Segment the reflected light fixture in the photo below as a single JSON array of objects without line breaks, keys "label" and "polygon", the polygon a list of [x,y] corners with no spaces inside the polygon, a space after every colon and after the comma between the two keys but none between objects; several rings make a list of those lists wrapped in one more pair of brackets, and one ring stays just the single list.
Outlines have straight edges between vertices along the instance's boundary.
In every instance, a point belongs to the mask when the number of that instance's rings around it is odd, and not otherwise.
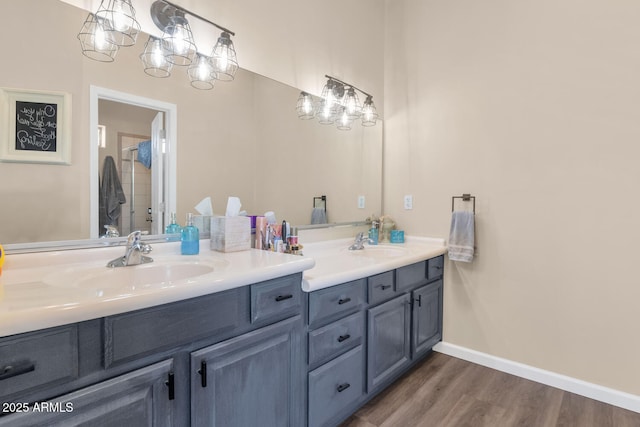
[{"label": "reflected light fixture", "polygon": [[211,56],[213,62],[214,70],[217,75],[219,80],[224,80],[229,81],[234,79],[238,66],[237,58],[234,46],[227,31],[223,31],[217,41],[217,42],[212,51]]},{"label": "reflected light fixture", "polygon": [[315,115],[314,106],[314,102],[313,98],[309,93],[302,91],[299,96],[297,101],[296,110],[298,114],[298,118],[305,120],[313,119]]},{"label": "reflected light fixture", "polygon": [[192,86],[198,89],[208,90],[213,88],[216,75],[213,69],[213,66],[211,58],[205,55],[197,54],[196,60],[189,66],[188,73]]},{"label": "reflected light fixture", "polygon": [[[215,80],[229,81],[233,80],[238,69],[238,63],[234,45],[231,38],[235,33],[209,20],[167,0],[155,0],[151,5],[150,14],[154,23],[162,32],[162,38],[150,35],[140,56],[146,74],[154,77],[165,78],[170,76],[174,65],[188,67],[187,72],[193,87],[200,89],[212,89]],[[130,0],[102,0],[97,11],[88,15],[77,37],[80,41],[82,53],[91,59],[103,62],[113,62],[120,47],[134,46],[141,27],[135,16],[135,11]],[[199,53],[186,15],[194,17],[217,28],[221,33],[209,56]]]},{"label": "reflected light fixture", "polygon": [[[313,102],[313,97],[306,92],[301,92],[297,100],[296,110],[300,119],[308,119],[317,118],[320,124],[335,124],[339,130],[350,130],[354,121],[360,118],[362,126],[373,126],[377,123],[378,117],[372,96],[351,84],[345,82],[331,76],[325,75],[328,79],[317,102]],[[366,98],[365,102],[361,105],[357,92],[362,93]]]},{"label": "reflected light fixture", "polygon": [[144,72],[153,77],[164,78],[171,76],[171,71],[173,64],[166,59],[164,55],[163,43],[161,39],[150,35],[146,44],[143,53],[139,56],[144,66]]}]

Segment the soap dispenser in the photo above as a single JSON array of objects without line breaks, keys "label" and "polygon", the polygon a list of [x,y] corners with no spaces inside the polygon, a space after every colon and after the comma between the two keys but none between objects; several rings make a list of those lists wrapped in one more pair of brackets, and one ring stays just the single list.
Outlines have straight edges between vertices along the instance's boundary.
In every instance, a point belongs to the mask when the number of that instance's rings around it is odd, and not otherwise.
[{"label": "soap dispenser", "polygon": [[182,230],[179,224],[177,224],[176,217],[176,213],[171,213],[171,223],[166,226],[165,229],[165,234],[171,235],[173,236],[167,237],[168,242],[169,241],[177,241],[179,237],[175,237],[172,235],[177,235],[181,233]]},{"label": "soap dispenser", "polygon": [[192,213],[187,213],[187,223],[185,227],[181,231],[181,255],[195,255],[199,253],[199,232],[198,228],[193,225],[193,217]]}]

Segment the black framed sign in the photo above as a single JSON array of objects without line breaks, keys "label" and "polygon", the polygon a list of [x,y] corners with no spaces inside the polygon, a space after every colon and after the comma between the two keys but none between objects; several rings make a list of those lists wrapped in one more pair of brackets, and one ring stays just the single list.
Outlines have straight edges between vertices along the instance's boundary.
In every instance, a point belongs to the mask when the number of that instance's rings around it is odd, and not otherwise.
[{"label": "black framed sign", "polygon": [[0,138],[0,161],[34,163],[70,164],[70,123],[71,95],[66,93],[11,89],[7,88],[0,88],[2,108],[2,134]]}]

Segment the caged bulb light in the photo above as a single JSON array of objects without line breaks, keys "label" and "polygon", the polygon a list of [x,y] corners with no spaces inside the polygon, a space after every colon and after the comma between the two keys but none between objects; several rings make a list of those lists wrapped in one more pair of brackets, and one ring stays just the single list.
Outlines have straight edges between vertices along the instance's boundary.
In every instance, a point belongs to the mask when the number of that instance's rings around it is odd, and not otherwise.
[{"label": "caged bulb light", "polygon": [[170,76],[173,64],[166,60],[164,53],[163,44],[162,40],[154,36],[150,36],[140,57],[143,64],[145,73],[154,77],[165,78]]},{"label": "caged bulb light", "polygon": [[314,103],[313,98],[309,93],[302,91],[299,96],[297,101],[296,110],[298,114],[298,118],[306,120],[313,119],[315,115]]}]

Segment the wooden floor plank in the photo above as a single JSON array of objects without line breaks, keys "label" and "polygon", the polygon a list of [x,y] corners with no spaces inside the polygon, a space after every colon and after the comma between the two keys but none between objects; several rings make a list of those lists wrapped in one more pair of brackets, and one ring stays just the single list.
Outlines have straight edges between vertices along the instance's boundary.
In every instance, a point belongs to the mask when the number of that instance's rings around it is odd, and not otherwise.
[{"label": "wooden floor plank", "polygon": [[577,395],[442,354],[434,353],[372,400],[341,425],[341,427],[483,427],[640,427],[640,414]]}]

